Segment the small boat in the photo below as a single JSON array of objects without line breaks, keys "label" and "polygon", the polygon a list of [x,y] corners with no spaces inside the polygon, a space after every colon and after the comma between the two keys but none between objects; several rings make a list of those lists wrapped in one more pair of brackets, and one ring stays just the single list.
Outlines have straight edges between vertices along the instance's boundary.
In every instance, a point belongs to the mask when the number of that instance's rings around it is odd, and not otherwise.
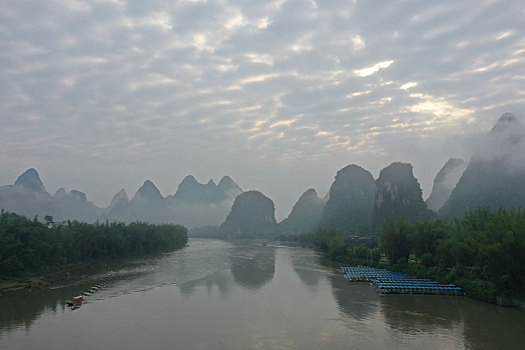
[{"label": "small boat", "polygon": [[72,301],[68,301],[67,304],[67,306],[74,307],[78,308],[82,303],[84,301],[84,297],[81,295],[79,296],[73,297]]}]

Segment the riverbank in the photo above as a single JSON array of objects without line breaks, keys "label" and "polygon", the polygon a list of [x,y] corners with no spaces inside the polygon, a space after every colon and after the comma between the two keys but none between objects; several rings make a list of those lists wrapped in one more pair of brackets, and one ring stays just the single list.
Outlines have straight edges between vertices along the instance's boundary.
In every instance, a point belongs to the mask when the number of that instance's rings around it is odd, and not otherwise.
[{"label": "riverbank", "polygon": [[41,223],[36,220],[31,221],[23,216],[2,211],[0,215],[0,278],[3,291],[38,288],[46,284],[40,276],[50,273],[54,276],[56,271],[61,271],[85,263],[91,263],[108,259],[122,258],[169,251],[186,246],[187,242],[187,228],[177,225],[159,225],[137,222],[128,224],[120,223],[100,223],[90,224],[73,221],[69,221],[65,224],[49,226]]},{"label": "riverbank", "polygon": [[71,281],[85,274],[90,270],[98,270],[106,266],[114,260],[110,259],[105,259],[65,266],[61,266],[53,268],[49,268],[44,271],[39,271],[26,274],[26,275],[10,279],[0,279],[0,296],[10,293],[21,291],[27,291],[44,290],[58,284],[62,284],[65,282]]},{"label": "riverbank", "polygon": [[5,294],[25,290],[41,289],[48,284],[46,280],[42,277],[34,277],[30,278],[24,278],[10,281],[0,280],[0,297]]}]

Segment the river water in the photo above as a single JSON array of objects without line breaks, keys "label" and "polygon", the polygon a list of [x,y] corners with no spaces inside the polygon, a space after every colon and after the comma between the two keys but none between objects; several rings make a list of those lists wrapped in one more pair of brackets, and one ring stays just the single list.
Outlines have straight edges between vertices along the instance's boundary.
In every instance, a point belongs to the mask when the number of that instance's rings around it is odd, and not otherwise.
[{"label": "river water", "polygon": [[[525,312],[477,302],[464,297],[394,295],[378,295],[368,283],[348,283],[336,269],[321,265],[318,254],[308,249],[264,246],[256,242],[231,242],[201,239],[192,239],[189,246],[181,250],[152,257],[131,259],[112,263],[101,269],[96,269],[51,290],[34,292],[20,292],[0,297],[0,349],[7,349],[525,349]],[[91,289],[92,293],[80,308],[73,310],[66,306],[67,299]]]}]

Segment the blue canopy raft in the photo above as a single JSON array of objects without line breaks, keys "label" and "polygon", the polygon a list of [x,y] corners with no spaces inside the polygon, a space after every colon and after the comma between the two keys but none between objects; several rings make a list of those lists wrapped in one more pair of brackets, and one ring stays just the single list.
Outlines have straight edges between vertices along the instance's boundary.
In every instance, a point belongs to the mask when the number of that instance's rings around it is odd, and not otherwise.
[{"label": "blue canopy raft", "polygon": [[348,280],[352,282],[371,282],[377,292],[383,294],[423,294],[460,296],[465,294],[462,289],[453,284],[441,284],[435,281],[428,279],[420,279],[403,273],[390,271],[385,269],[379,269],[367,266],[360,265],[352,267],[341,267],[340,269]]}]

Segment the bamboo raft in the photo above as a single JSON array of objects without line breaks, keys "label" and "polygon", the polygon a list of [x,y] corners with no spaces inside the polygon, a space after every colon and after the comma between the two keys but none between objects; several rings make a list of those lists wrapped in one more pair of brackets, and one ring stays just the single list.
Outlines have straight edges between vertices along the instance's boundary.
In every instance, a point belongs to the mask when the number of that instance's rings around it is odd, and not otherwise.
[{"label": "bamboo raft", "polygon": [[348,280],[352,282],[370,282],[378,293],[385,294],[419,294],[448,295],[459,296],[464,294],[462,289],[453,284],[441,284],[435,281],[428,279],[420,279],[403,273],[390,271],[385,269],[379,269],[367,266],[360,265],[353,267],[341,267],[340,269]]}]

